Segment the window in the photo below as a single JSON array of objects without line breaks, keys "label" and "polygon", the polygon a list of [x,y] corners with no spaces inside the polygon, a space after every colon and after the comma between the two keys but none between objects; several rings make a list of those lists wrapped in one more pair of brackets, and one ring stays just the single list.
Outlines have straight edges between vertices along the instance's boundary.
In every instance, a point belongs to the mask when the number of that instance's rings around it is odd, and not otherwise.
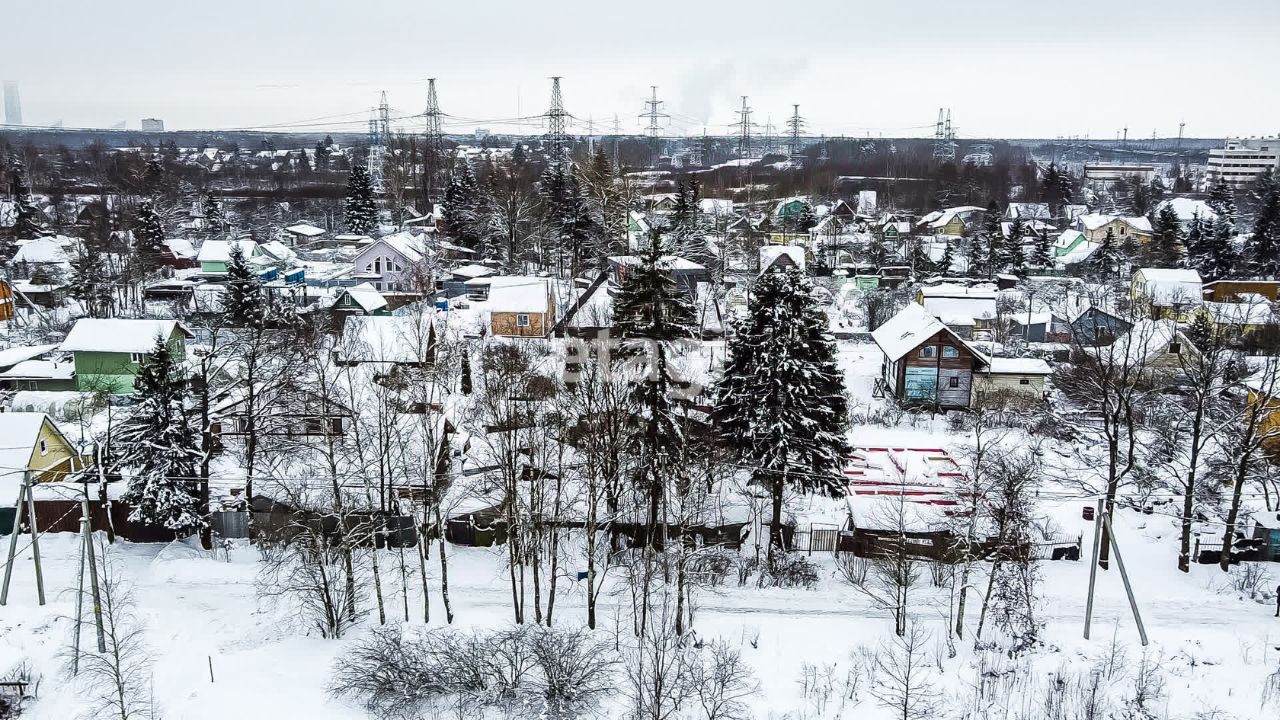
[{"label": "window", "polygon": [[1022,385],[1029,385],[1030,383],[1029,379],[1027,378],[1020,378],[1019,380],[1019,384]]},{"label": "window", "polygon": [[1180,354],[1180,342],[1171,342],[1168,347],[1168,354]]},{"label": "window", "polygon": [[130,354],[130,362],[135,363],[140,363],[142,359],[142,354],[135,352]]},{"label": "window", "polygon": [[48,450],[47,441],[42,438],[39,442],[39,450],[42,457],[48,454]]},{"label": "window", "polygon": [[374,264],[374,272],[380,274],[381,274],[382,270],[382,260],[380,257],[375,259]]},{"label": "window", "polygon": [[951,346],[944,346],[942,350],[942,357],[947,358],[959,358],[959,349]]},{"label": "window", "polygon": [[953,376],[948,378],[948,387],[954,389],[959,387],[959,377]]},{"label": "window", "polygon": [[517,314],[516,319],[516,323],[518,327],[530,327],[530,316],[527,314]]},{"label": "window", "polygon": [[920,357],[925,358],[933,358],[937,356],[937,347],[930,345],[921,348],[920,353]]}]

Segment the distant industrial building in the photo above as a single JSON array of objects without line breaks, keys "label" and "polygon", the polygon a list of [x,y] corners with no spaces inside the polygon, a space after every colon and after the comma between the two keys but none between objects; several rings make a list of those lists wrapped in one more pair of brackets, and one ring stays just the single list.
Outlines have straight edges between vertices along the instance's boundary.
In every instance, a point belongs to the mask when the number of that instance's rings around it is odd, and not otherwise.
[{"label": "distant industrial building", "polygon": [[1104,182],[1114,182],[1136,176],[1144,182],[1148,181],[1155,175],[1155,166],[1146,164],[1110,163],[1085,163],[1085,180]]},{"label": "distant industrial building", "polygon": [[5,123],[11,125],[22,125],[23,123],[18,83],[14,81],[4,81],[4,94]]},{"label": "distant industrial building", "polygon": [[164,131],[164,124],[163,120],[154,118],[143,118],[141,121],[141,129],[144,131],[152,131],[159,132]]},{"label": "distant industrial building", "polygon": [[1220,179],[1230,186],[1238,189],[1252,186],[1258,175],[1268,170],[1280,170],[1280,137],[1228,139],[1223,148],[1210,149],[1207,163],[1206,180],[1211,185],[1217,184]]}]

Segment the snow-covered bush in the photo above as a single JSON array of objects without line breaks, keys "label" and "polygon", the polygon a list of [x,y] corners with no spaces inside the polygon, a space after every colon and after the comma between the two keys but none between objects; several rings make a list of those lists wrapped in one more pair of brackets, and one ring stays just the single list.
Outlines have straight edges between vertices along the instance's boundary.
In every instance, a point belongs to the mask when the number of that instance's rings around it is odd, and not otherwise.
[{"label": "snow-covered bush", "polygon": [[774,551],[770,553],[768,561],[761,573],[759,583],[760,587],[781,587],[785,588],[800,587],[808,589],[816,586],[819,582],[819,574],[817,566],[798,553],[787,553]]},{"label": "snow-covered bush", "polygon": [[417,635],[400,626],[389,626],[372,631],[338,660],[330,686],[332,696],[356,700],[375,718],[417,717],[430,709],[493,707],[528,712],[538,717],[557,718],[576,717],[590,710],[602,696],[612,689],[612,671],[617,659],[609,645],[587,630],[566,631],[520,626],[492,631],[429,630]]}]

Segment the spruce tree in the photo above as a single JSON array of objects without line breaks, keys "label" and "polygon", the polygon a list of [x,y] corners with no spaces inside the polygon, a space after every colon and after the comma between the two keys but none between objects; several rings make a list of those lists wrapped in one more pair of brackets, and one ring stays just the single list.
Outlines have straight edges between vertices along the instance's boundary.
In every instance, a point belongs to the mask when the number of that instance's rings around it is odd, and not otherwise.
[{"label": "spruce tree", "polygon": [[[24,165],[19,161],[13,161],[10,172],[10,193],[15,205],[15,221],[12,231],[12,237],[19,239],[27,239],[39,237],[42,233],[37,210],[31,203],[30,192],[25,180]],[[7,261],[11,258],[13,253],[6,250],[6,257],[0,257],[0,261]]]},{"label": "spruce tree", "polygon": [[221,232],[225,228],[224,219],[221,206],[212,190],[208,190],[204,196],[202,203],[202,210],[205,217],[205,228],[208,233],[215,235]]},{"label": "spruce tree", "polygon": [[96,245],[92,243],[83,243],[75,256],[71,261],[71,274],[69,280],[69,295],[80,302],[86,316],[93,318],[109,317],[113,297],[103,258]]},{"label": "spruce tree", "polygon": [[132,226],[135,243],[134,252],[144,272],[150,272],[157,267],[166,248],[164,224],[152,201],[144,200],[140,204]]},{"label": "spruce tree", "polygon": [[1153,234],[1148,255],[1148,264],[1163,267],[1178,267],[1182,265],[1183,251],[1183,243],[1181,223],[1171,204],[1165,203],[1160,207],[1152,221]]},{"label": "spruce tree", "polygon": [[1234,222],[1225,215],[1220,215],[1208,226],[1203,245],[1203,256],[1200,261],[1201,273],[1205,279],[1223,279],[1241,276],[1243,268],[1238,267],[1241,263],[1241,257],[1236,245],[1236,232]]},{"label": "spruce tree", "polygon": [[728,345],[729,357],[716,393],[715,417],[719,435],[742,465],[751,468],[751,482],[768,490],[772,500],[770,531],[772,545],[782,549],[782,505],[785,491],[818,492],[837,498],[843,495],[844,483],[839,471],[849,448],[845,435],[847,405],[841,373],[836,361],[836,344],[812,281],[796,267],[775,268],[757,279],[752,288],[747,317]]},{"label": "spruce tree", "polygon": [[260,276],[250,267],[238,242],[233,242],[230,247],[225,290],[223,297],[223,311],[230,325],[243,328],[260,328],[265,326],[268,318],[268,307],[264,295]]},{"label": "spruce tree", "polygon": [[646,373],[636,383],[634,394],[643,427],[636,438],[640,469],[639,481],[649,499],[648,523],[651,530],[657,529],[659,504],[668,479],[682,473],[685,438],[672,395],[671,343],[692,337],[695,312],[689,300],[676,284],[668,267],[661,261],[664,254],[660,235],[655,231],[651,236],[651,244],[641,257],[638,266],[629,268],[614,302],[614,327],[623,342],[618,353],[625,357],[645,356],[647,361]]},{"label": "spruce tree", "polygon": [[1116,241],[1113,229],[1108,228],[1103,240],[1086,261],[1088,267],[1105,280],[1111,279],[1116,271],[1119,259],[1119,252],[1116,246]]},{"label": "spruce tree", "polygon": [[478,252],[482,252],[480,232],[481,218],[481,201],[478,183],[469,162],[464,159],[458,161],[453,169],[445,194],[442,218],[449,234],[458,244]]},{"label": "spruce tree", "polygon": [[189,387],[179,359],[174,356],[165,339],[158,337],[154,348],[145,356],[134,384],[134,410],[121,425],[115,436],[119,468],[127,473],[130,479],[122,500],[131,507],[129,521],[165,527],[182,536],[204,525],[203,510],[199,505],[195,481],[201,453],[199,436],[189,409]]},{"label": "spruce tree", "polygon": [[1206,203],[1220,219],[1228,220],[1233,233],[1237,220],[1237,211],[1234,191],[1223,179],[1219,180],[1211,189]]},{"label": "spruce tree", "polygon": [[1043,228],[1036,237],[1030,264],[1039,268],[1050,268],[1054,265],[1053,258],[1053,242],[1047,228]]},{"label": "spruce tree", "polygon": [[1251,193],[1253,204],[1256,209],[1253,230],[1246,243],[1245,253],[1249,271],[1256,276],[1267,278],[1280,278],[1280,179],[1273,170],[1269,170],[1259,176],[1256,186]]},{"label": "spruce tree", "polygon": [[1020,216],[1014,218],[1010,223],[1008,236],[1004,241],[1004,258],[1002,264],[1012,272],[1019,275],[1024,275],[1026,271],[1026,260],[1023,246],[1023,242],[1027,232],[1024,220]]},{"label": "spruce tree", "polygon": [[987,274],[992,275],[1004,270],[1007,257],[1005,241],[999,208],[995,202],[991,200],[985,215],[981,232],[982,242],[985,246],[986,254],[983,265]]},{"label": "spruce tree", "polygon": [[949,239],[945,244],[943,253],[933,270],[938,274],[947,275],[951,273],[954,262],[954,245]]},{"label": "spruce tree", "polygon": [[372,186],[367,170],[364,166],[357,164],[351,168],[348,179],[348,187],[345,208],[345,218],[348,231],[357,234],[368,234],[376,227],[378,214]]}]

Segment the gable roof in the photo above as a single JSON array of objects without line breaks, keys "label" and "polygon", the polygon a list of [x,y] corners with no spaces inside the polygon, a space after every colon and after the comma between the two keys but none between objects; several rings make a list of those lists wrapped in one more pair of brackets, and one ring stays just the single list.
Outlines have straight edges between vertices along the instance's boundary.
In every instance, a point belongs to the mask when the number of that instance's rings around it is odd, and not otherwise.
[{"label": "gable roof", "polygon": [[942,332],[951,335],[958,343],[965,344],[962,339],[941,322],[926,312],[921,305],[910,303],[878,328],[871,333],[873,339],[889,361],[896,361],[937,333]]},{"label": "gable roof", "polygon": [[231,248],[233,244],[239,244],[241,251],[246,259],[250,258],[258,254],[258,246],[255,240],[243,239],[238,241],[216,240],[206,240],[200,247],[197,259],[200,263],[211,262],[221,262],[226,263],[230,262]]},{"label": "gable roof", "polygon": [[338,352],[345,360],[359,362],[413,363],[427,361],[434,331],[432,316],[405,315],[401,316],[352,316],[345,322]]},{"label": "gable roof", "polygon": [[550,281],[546,278],[515,276],[492,278],[487,303],[490,312],[544,313],[548,311],[551,305],[550,292]]},{"label": "gable roof", "polygon": [[190,332],[175,320],[128,319],[114,318],[106,319],[80,318],[59,348],[64,351],[131,353],[145,353],[154,348],[157,336],[169,338],[176,328],[189,338]]},{"label": "gable roof", "polygon": [[348,297],[365,312],[373,312],[387,306],[387,301],[370,283],[367,282],[343,289],[342,293]]},{"label": "gable roof", "polygon": [[1169,268],[1140,268],[1135,274],[1135,282],[1140,273],[1142,280],[1141,292],[1153,303],[1172,304],[1198,303],[1202,298],[1202,279],[1195,269]]},{"label": "gable roof", "polygon": [[28,465],[42,428],[47,420],[57,435],[63,435],[44,412],[5,412],[0,414],[0,438],[4,439],[0,444],[0,507],[11,507],[16,501],[23,474]]},{"label": "gable roof", "polygon": [[287,232],[304,237],[314,237],[327,232],[323,229],[306,223],[301,223],[283,228]]},{"label": "gable roof", "polygon": [[40,345],[11,347],[0,350],[0,368],[6,368],[31,359],[37,358],[52,351],[57,348],[58,344],[44,344]]}]

